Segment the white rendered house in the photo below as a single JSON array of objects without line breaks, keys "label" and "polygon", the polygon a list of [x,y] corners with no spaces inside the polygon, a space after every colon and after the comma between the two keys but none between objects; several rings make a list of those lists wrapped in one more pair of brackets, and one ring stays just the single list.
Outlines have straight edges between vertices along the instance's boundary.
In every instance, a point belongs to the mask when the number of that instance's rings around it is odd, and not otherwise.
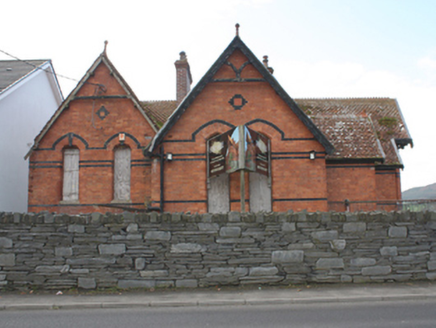
[{"label": "white rendered house", "polygon": [[1,60],[0,65],[0,212],[27,212],[28,172],[29,161],[23,159],[33,143],[35,137],[63,101],[63,96],[52,65],[51,60],[29,60],[25,61],[13,60]]}]

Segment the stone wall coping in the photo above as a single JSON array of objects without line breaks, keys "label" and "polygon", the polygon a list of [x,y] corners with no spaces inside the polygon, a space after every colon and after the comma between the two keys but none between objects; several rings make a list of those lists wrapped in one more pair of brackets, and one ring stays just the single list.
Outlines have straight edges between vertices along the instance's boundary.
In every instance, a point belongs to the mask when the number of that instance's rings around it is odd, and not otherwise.
[{"label": "stone wall coping", "polygon": [[119,225],[127,225],[131,223],[141,224],[141,223],[172,224],[179,223],[202,223],[235,224],[231,214],[238,213],[240,217],[240,222],[235,223],[264,223],[307,222],[318,222],[322,224],[327,221],[332,222],[360,222],[368,224],[380,222],[392,222],[393,226],[398,226],[417,223],[436,223],[436,211],[416,212],[403,211],[393,212],[384,212],[380,211],[351,213],[341,212],[291,212],[247,213],[229,212],[229,214],[170,213],[137,213],[125,212],[120,214],[108,213],[94,213],[75,215],[48,213],[50,212],[30,213],[22,213],[0,212],[0,225],[5,224],[51,224],[58,225],[62,224],[89,225],[104,225],[108,224]]}]

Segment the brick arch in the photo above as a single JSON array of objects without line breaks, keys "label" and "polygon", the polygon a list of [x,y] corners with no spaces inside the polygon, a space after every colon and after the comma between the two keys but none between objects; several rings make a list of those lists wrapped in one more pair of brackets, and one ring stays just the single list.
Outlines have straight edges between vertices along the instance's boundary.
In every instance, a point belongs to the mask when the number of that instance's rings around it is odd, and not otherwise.
[{"label": "brick arch", "polygon": [[212,132],[205,137],[206,140],[209,140],[214,137],[220,135],[220,133],[216,131],[214,131]]},{"label": "brick arch", "polygon": [[[264,124],[269,126],[276,130],[280,135],[281,136],[281,140],[290,140],[286,138],[285,137],[285,133],[279,128],[274,124],[268,121],[261,119],[255,119],[250,121],[245,124],[247,126],[249,126],[253,124],[258,123]],[[271,138],[271,136],[267,136],[270,138]]]},{"label": "brick arch", "polygon": [[169,140],[165,140],[162,142],[169,143],[188,142],[195,142],[196,140],[196,135],[209,126],[217,123],[225,125],[231,128],[232,128],[236,127],[234,125],[226,121],[218,119],[214,120],[212,120],[203,124],[194,131],[191,135],[191,139],[187,139]]},{"label": "brick arch", "polygon": [[89,144],[88,143],[84,138],[79,135],[75,133],[70,132],[62,136],[55,141],[50,149],[54,151],[56,147],[63,139],[68,138],[68,146],[73,146],[73,139],[75,138],[79,140],[85,146],[85,150],[89,148]]},{"label": "brick arch", "polygon": [[131,148],[130,144],[124,143],[123,144],[119,143],[115,145],[112,149],[112,151],[114,151],[120,148],[127,148],[131,149],[132,147]]},{"label": "brick arch", "polygon": [[[212,120],[202,125],[196,130],[193,132],[192,137],[192,141],[195,141],[196,136],[200,131],[204,129],[210,125],[218,123],[228,126],[231,128],[232,128],[236,127],[232,124],[223,120],[215,119],[217,120]],[[212,134],[207,138],[209,139],[214,135]]]},{"label": "brick arch", "polygon": [[132,135],[128,133],[124,132],[119,132],[113,135],[109,138],[108,138],[104,144],[104,149],[107,149],[108,145],[116,138],[118,137],[120,133],[124,133],[126,137],[127,137],[133,141],[136,145],[138,149],[141,149],[142,147],[139,141]]}]

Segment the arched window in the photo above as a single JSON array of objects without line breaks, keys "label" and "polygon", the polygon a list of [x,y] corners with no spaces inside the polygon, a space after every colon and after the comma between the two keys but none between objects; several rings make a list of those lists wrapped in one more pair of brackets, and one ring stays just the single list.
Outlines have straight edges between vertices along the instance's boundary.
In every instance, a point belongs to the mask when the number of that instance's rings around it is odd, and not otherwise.
[{"label": "arched window", "polygon": [[114,151],[114,202],[130,202],[130,193],[131,171],[131,152],[130,148],[126,147],[117,147]]},{"label": "arched window", "polygon": [[219,135],[211,138],[207,141],[207,153],[208,161],[207,177],[208,199],[208,213],[226,213],[230,211],[230,197],[229,178],[229,174],[225,172],[224,161],[224,149]]},{"label": "arched window", "polygon": [[229,211],[230,207],[230,189],[233,188],[229,182],[229,174],[239,171],[240,177],[240,184],[239,191],[240,195],[241,211],[245,211],[245,172],[249,172],[249,190],[250,212],[271,211],[272,205],[271,193],[270,156],[270,139],[264,135],[251,129],[244,125],[240,125],[220,135],[214,136],[207,141],[207,176],[208,198],[208,211],[213,213]]},{"label": "arched window", "polygon": [[63,176],[63,195],[62,200],[65,202],[79,202],[79,149],[75,148],[68,148],[64,150]]}]

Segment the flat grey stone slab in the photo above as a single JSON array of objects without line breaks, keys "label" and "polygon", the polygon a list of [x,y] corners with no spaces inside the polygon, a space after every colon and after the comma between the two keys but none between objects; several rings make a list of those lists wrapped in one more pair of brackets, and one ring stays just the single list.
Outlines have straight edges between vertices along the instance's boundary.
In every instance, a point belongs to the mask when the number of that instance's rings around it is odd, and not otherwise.
[{"label": "flat grey stone slab", "polygon": [[302,250],[289,250],[285,251],[273,251],[272,254],[272,263],[283,263],[281,264],[290,263],[299,263],[303,262],[304,256],[304,251]]}]

